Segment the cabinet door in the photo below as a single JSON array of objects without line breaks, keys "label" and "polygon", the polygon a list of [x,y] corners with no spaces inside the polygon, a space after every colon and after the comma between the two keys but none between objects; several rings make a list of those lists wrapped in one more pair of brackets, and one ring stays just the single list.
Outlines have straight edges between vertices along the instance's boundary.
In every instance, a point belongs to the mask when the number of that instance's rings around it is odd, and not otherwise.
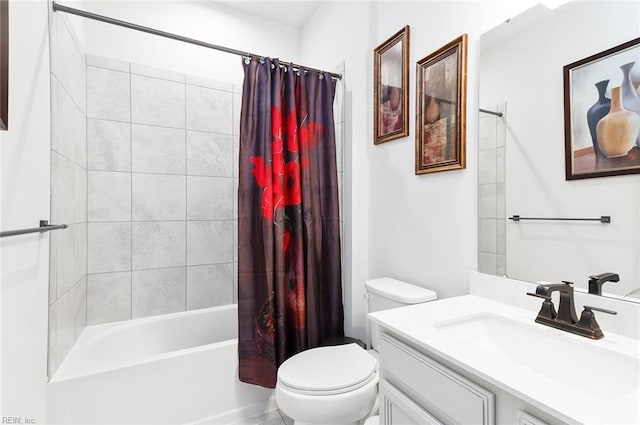
[{"label": "cabinet door", "polygon": [[447,423],[456,424],[491,425],[495,424],[495,416],[494,395],[484,388],[427,356],[423,353],[384,332],[380,339],[380,364],[381,376],[398,388],[422,406],[432,412],[434,416]]},{"label": "cabinet door", "polygon": [[386,380],[381,379],[379,384],[380,404],[380,416],[382,425],[443,425],[443,424]]}]

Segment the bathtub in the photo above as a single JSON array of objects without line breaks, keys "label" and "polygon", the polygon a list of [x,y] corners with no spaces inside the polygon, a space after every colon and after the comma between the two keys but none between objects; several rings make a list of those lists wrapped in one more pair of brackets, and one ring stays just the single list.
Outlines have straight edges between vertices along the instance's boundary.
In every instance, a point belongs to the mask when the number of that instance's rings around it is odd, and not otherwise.
[{"label": "bathtub", "polygon": [[237,331],[237,305],[230,305],[87,327],[49,383],[48,392],[48,415],[50,423],[87,424],[224,424],[273,409],[272,390],[242,383],[238,380]]}]

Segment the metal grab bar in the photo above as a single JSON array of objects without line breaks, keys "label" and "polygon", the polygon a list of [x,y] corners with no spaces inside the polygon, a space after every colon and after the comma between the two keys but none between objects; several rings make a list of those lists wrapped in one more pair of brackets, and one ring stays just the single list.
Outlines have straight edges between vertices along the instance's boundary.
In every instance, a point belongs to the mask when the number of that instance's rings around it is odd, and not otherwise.
[{"label": "metal grab bar", "polygon": [[529,217],[522,217],[518,215],[514,215],[508,219],[517,222],[523,220],[537,220],[560,221],[596,221],[602,223],[611,223],[611,216],[602,216],[599,218],[551,218]]},{"label": "metal grab bar", "polygon": [[33,233],[41,233],[59,229],[65,229],[68,227],[66,224],[56,225],[49,225],[47,220],[40,220],[39,227],[14,230],[0,232],[0,238],[21,235]]}]

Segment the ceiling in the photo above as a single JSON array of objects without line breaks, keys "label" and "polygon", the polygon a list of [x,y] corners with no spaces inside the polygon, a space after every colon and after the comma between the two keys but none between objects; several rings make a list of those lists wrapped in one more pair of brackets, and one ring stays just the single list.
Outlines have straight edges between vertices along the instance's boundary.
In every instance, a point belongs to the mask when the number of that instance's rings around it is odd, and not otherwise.
[{"label": "ceiling", "polygon": [[268,0],[264,1],[254,0],[213,0],[218,3],[245,13],[252,14],[258,16],[283,24],[297,28],[301,28],[313,13],[321,2],[320,0],[302,0],[274,1]]}]

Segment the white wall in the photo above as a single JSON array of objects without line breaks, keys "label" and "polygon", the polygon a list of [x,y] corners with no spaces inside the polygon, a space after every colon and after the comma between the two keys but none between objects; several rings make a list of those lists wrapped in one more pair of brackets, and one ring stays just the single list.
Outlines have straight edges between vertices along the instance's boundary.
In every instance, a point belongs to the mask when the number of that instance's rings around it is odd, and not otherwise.
[{"label": "white wall", "polygon": [[[14,1],[9,4],[10,33],[9,38],[9,130],[0,134],[1,164],[1,225],[2,230],[37,227],[39,220],[49,218],[50,129],[49,78],[49,46],[47,24],[47,5],[45,1]],[[0,416],[13,416],[33,418],[38,423],[45,423],[45,411],[47,372],[47,323],[49,235],[34,234],[2,239],[1,245],[1,371]]]},{"label": "white wall", "polygon": [[[345,242],[345,284],[349,288],[345,303],[347,314],[346,332],[362,338],[367,305],[363,299],[365,279],[390,276],[435,289],[443,298],[468,292],[468,271],[477,269],[477,83],[478,41],[480,34],[525,8],[530,2],[491,1],[487,2],[389,2],[324,2],[303,29],[301,61],[329,69],[341,60],[345,61],[346,114],[345,143]],[[406,24],[410,25],[410,117],[415,117],[415,62],[465,32],[469,34],[467,106],[467,166],[465,170],[419,176],[414,175],[414,119],[410,119],[410,137],[373,146],[372,124],[373,49]]]},{"label": "white wall", "polygon": [[[87,0],[64,2],[68,6],[191,38],[255,54],[281,58],[286,61],[296,61],[299,55],[299,30],[261,18],[246,14],[212,2],[199,1],[108,1]],[[243,79],[241,60],[238,56],[95,21],[74,16],[70,17],[88,53],[213,79],[240,84]]]},{"label": "white wall", "polygon": [[[551,281],[570,280],[586,290],[588,275],[609,271],[616,272],[622,277],[620,283],[604,285],[604,291],[623,295],[640,286],[640,175],[630,175],[569,181],[565,180],[563,85],[563,66],[635,38],[640,28],[640,5],[636,2],[593,2],[567,4],[551,13],[541,14],[543,20],[528,30],[507,34],[488,52],[483,51],[481,97],[488,105],[507,101],[506,181],[507,217],[515,214],[537,217],[597,217],[611,214],[613,223],[606,225],[597,223],[507,222],[507,273],[510,277],[534,281],[545,280]],[[597,98],[597,91],[593,86],[593,103]],[[609,89],[620,84],[612,80]],[[508,32],[508,26],[499,32]],[[514,20],[510,25],[520,25]]]}]

